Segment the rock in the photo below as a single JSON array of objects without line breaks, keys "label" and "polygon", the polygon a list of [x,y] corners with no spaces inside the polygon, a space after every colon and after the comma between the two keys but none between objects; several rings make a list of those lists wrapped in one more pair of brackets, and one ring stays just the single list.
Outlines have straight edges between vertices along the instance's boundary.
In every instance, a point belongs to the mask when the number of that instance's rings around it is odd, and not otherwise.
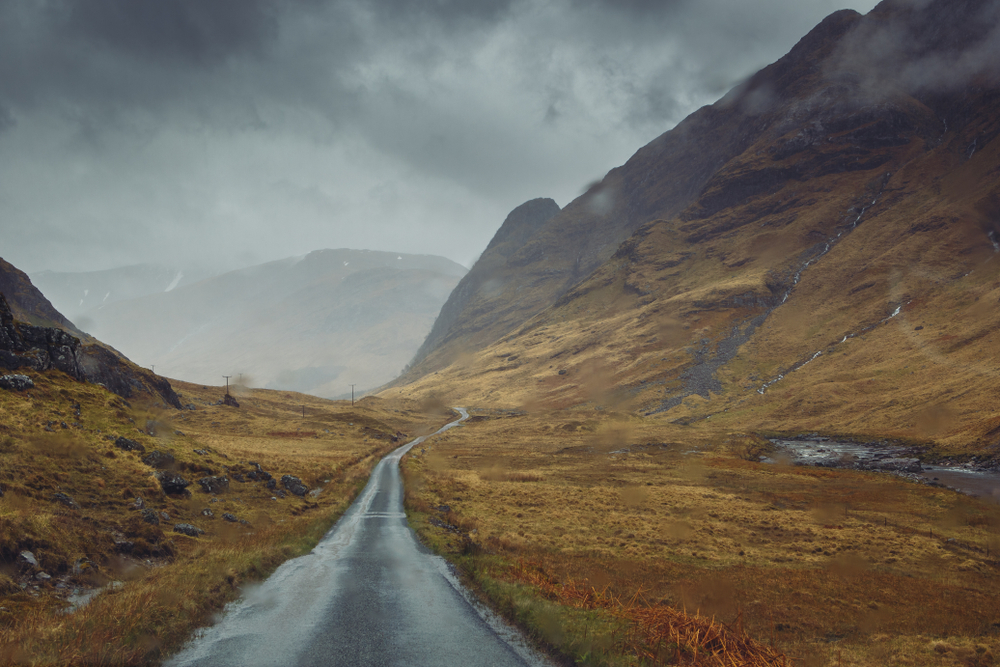
[{"label": "rock", "polygon": [[207,508],[203,509],[201,513],[203,516],[210,517],[214,517],[214,512],[210,509]]},{"label": "rock", "polygon": [[223,476],[207,476],[198,480],[198,483],[204,492],[213,494],[228,491],[229,487],[229,481],[227,477]]},{"label": "rock", "polygon": [[131,506],[132,507],[137,510],[141,510],[145,508],[145,504],[143,499],[141,496],[137,496]]},{"label": "rock", "polygon": [[34,383],[28,376],[21,374],[13,374],[0,377],[0,388],[7,390],[19,391],[23,391],[34,388]]},{"label": "rock", "polygon": [[169,514],[165,511],[161,511],[160,514],[161,519],[165,521],[168,521],[170,517],[169,518]]},{"label": "rock", "polygon": [[269,478],[266,483],[265,485],[267,489],[271,490],[275,489],[276,485],[276,481],[273,478]]},{"label": "rock", "polygon": [[196,449],[195,448],[194,453],[204,456],[208,455],[208,451],[203,449]]},{"label": "rock", "polygon": [[238,408],[240,407],[238,402],[231,395],[227,393],[224,397],[222,403],[229,406],[233,407]]},{"label": "rock", "polygon": [[22,567],[26,567],[35,568],[39,567],[38,562],[34,555],[31,551],[24,550],[19,553],[17,560],[17,564]]},{"label": "rock", "polygon": [[160,522],[157,514],[154,510],[146,509],[142,511],[142,517],[144,521],[153,525],[159,525]]},{"label": "rock", "polygon": [[173,526],[174,533],[175,532],[194,537],[204,534],[205,531],[187,523],[180,523]]},{"label": "rock", "polygon": [[130,554],[134,550],[135,546],[134,542],[126,540],[115,543],[115,552],[123,554]]},{"label": "rock", "polygon": [[[263,470],[259,463],[251,461],[247,464],[253,467],[251,471],[247,473],[247,477],[255,481],[268,481],[272,480],[272,475],[269,473]],[[269,486],[268,488],[274,488]]]},{"label": "rock", "polygon": [[236,516],[230,513],[223,513],[222,516],[223,519],[228,522],[238,522],[238,520]]},{"label": "rock", "polygon": [[123,437],[118,437],[114,442],[115,446],[126,451],[138,451],[140,454],[145,453],[145,447],[141,444],[133,440]]},{"label": "rock", "polygon": [[231,473],[231,477],[236,481],[243,483],[245,480],[242,474],[235,472],[236,473]]},{"label": "rock", "polygon": [[77,575],[81,574],[88,569],[92,567],[89,559],[85,558],[81,558],[74,562],[72,569],[72,574]]},{"label": "rock", "polygon": [[157,471],[154,475],[159,482],[164,492],[168,494],[182,494],[187,493],[186,488],[191,484],[177,473],[165,471]]},{"label": "rock", "polygon": [[289,475],[284,475],[281,479],[282,485],[290,492],[303,498],[308,491],[308,489],[299,478]]},{"label": "rock", "polygon": [[185,435],[182,431],[176,429],[175,428],[174,433],[176,436],[184,437]]},{"label": "rock", "polygon": [[196,406],[192,403],[188,403],[183,409],[194,411],[192,410],[196,410]]},{"label": "rock", "polygon": [[80,505],[72,498],[66,494],[60,492],[52,495],[52,500],[59,502],[72,509],[80,510]]},{"label": "rock", "polygon": [[35,576],[37,580],[42,581],[47,581],[51,579],[51,575],[48,574],[44,572],[40,572],[35,575]]},{"label": "rock", "polygon": [[142,458],[143,463],[153,468],[164,470],[173,468],[175,464],[175,459],[173,455],[167,452],[156,450]]}]

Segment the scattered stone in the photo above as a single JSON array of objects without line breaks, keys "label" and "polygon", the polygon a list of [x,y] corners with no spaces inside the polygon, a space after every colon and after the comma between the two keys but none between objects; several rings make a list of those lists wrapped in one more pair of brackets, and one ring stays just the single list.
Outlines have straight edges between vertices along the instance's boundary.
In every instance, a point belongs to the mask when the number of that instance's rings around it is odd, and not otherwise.
[{"label": "scattered stone", "polygon": [[7,390],[20,391],[28,390],[34,388],[34,383],[28,376],[21,374],[13,374],[0,377],[0,388]]},{"label": "scattered stone", "polygon": [[81,558],[74,562],[72,569],[72,573],[75,575],[81,574],[88,569],[91,568],[91,564],[88,558]]},{"label": "scattered stone", "polygon": [[161,511],[160,513],[160,517],[165,521],[169,520],[169,514],[165,511]]},{"label": "scattered stone", "polygon": [[223,519],[228,522],[238,522],[238,520],[236,516],[230,513],[223,513],[222,516]]},{"label": "scattered stone", "polygon": [[182,494],[187,493],[186,488],[191,484],[177,473],[166,471],[157,471],[154,475],[159,482],[164,492],[168,494]]},{"label": "scattered stone", "polygon": [[201,513],[203,516],[210,517],[214,517],[214,512],[210,509],[207,508],[203,509]]},{"label": "scattered stone", "polygon": [[65,421],[60,421],[60,424],[61,428],[66,429],[70,428],[69,427],[66,423]]},{"label": "scattered stone", "polygon": [[449,505],[440,505],[436,508],[439,512],[446,513],[451,511],[451,509]]},{"label": "scattered stone", "polygon": [[231,477],[236,481],[243,483],[245,482],[243,475],[237,472],[235,473],[231,473]]},{"label": "scattered stone", "polygon": [[116,542],[115,545],[115,552],[123,554],[130,554],[134,550],[135,546],[134,542],[125,540],[126,541]]},{"label": "scattered stone", "polygon": [[308,491],[308,488],[302,483],[301,479],[290,475],[284,475],[281,479],[282,485],[290,492],[303,498]]},{"label": "scattered stone", "polygon": [[223,476],[207,476],[198,480],[198,483],[205,493],[215,494],[228,491],[229,487],[229,481],[227,477]]},{"label": "scattered stone", "polygon": [[[126,451],[137,451],[141,454],[145,453],[145,447],[136,441],[123,437],[118,437],[114,442],[115,446]],[[112,437],[108,435],[109,439]]]},{"label": "scattered stone", "polygon": [[39,573],[35,575],[37,580],[45,582],[46,581],[50,580],[52,577],[48,574],[44,572],[39,572]]},{"label": "scattered stone", "polygon": [[141,496],[137,496],[134,501],[131,505],[135,510],[141,510],[145,508],[145,502]]},{"label": "scattered stone", "polygon": [[276,493],[279,498],[285,498],[287,495],[285,491],[281,489],[276,489]]},{"label": "scattered stone", "polygon": [[76,501],[65,493],[60,492],[52,495],[52,500],[59,502],[72,509],[79,510],[80,506]]},{"label": "scattered stone", "polygon": [[270,490],[274,490],[276,486],[276,482],[273,478],[269,478],[265,484],[266,488]]},{"label": "scattered stone", "polygon": [[204,456],[207,456],[209,452],[203,449],[196,449],[195,448],[194,453]]},{"label": "scattered stone", "polygon": [[144,521],[153,525],[159,525],[159,518],[156,512],[150,509],[146,509],[142,511],[142,517]]},{"label": "scattered stone", "polygon": [[18,566],[35,568],[39,567],[38,562],[34,555],[31,551],[23,550],[25,551],[21,551],[17,559]]},{"label": "scattered stone", "polygon": [[184,406],[184,409],[194,411],[192,410],[196,410],[196,408],[195,404],[191,403],[187,404],[189,405]]},{"label": "scattered stone", "polygon": [[322,490],[321,488],[317,488],[310,491],[309,490],[309,495],[314,498],[318,497],[321,494]]},{"label": "scattered stone", "polygon": [[233,407],[238,408],[240,407],[238,402],[230,394],[226,394],[223,399],[222,403],[229,406]]},{"label": "scattered stone", "polygon": [[141,459],[143,463],[153,468],[162,470],[174,468],[175,463],[175,458],[171,453],[155,450]]},{"label": "scattered stone", "polygon": [[[268,481],[272,480],[272,475],[269,473],[263,470],[259,463],[251,461],[247,464],[255,468],[248,473],[247,472],[247,477],[255,481]],[[274,488],[269,486],[268,488]]]},{"label": "scattered stone", "polygon": [[219,499],[214,497],[209,500],[210,503],[215,503],[219,502]]},{"label": "scattered stone", "polygon": [[174,434],[177,436],[184,437],[185,435],[182,431],[175,429]]},{"label": "scattered stone", "polygon": [[180,523],[173,526],[174,533],[175,532],[194,537],[204,534],[205,531],[187,523]]}]

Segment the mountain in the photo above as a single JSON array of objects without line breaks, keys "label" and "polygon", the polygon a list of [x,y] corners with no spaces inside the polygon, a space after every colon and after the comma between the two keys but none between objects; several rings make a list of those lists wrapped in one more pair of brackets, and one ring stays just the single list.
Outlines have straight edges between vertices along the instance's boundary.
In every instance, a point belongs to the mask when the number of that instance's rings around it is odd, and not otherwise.
[{"label": "mountain", "polygon": [[[627,163],[533,231],[519,248],[490,269],[492,284],[481,283],[448,318],[447,329],[387,394],[437,394],[447,399],[558,408],[593,401],[688,425],[708,419],[733,429],[820,430],[929,439],[961,448],[1000,448],[1000,385],[995,381],[1000,360],[1000,150],[1000,59],[996,58],[997,11],[985,0],[911,2],[889,0],[865,16],[852,11],[837,11],[817,26],[784,57],[638,151]],[[499,314],[482,326],[480,313]]]},{"label": "mountain", "polygon": [[358,392],[391,380],[410,359],[433,324],[434,317],[467,269],[449,260],[434,256],[340,249],[318,251],[225,274],[166,292],[105,304],[89,313],[91,331],[140,362],[166,375],[204,384],[221,385],[224,375],[254,386],[294,390],[326,397],[350,396],[352,383]]},{"label": "mountain", "polygon": [[31,276],[32,282],[41,290],[60,312],[65,313],[84,328],[89,325],[91,311],[105,304],[172,290],[214,276],[203,269],[181,269],[149,264],[136,264],[107,270],[87,272],[61,272],[49,270],[38,272]]},{"label": "mountain", "polygon": [[179,399],[167,381],[148,370],[138,367],[115,350],[81,331],[62,315],[32,283],[26,274],[0,258],[0,369],[16,371],[22,369],[43,372],[55,369],[77,380],[99,384],[123,398],[131,398],[137,394],[153,396],[174,407],[180,407]]}]

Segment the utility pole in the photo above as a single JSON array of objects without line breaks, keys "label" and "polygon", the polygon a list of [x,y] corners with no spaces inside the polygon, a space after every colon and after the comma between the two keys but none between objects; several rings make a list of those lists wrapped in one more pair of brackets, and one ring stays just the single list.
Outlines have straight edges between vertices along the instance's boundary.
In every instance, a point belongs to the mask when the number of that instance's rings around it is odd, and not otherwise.
[{"label": "utility pole", "polygon": [[354,405],[354,389],[356,385],[355,384],[351,384],[352,391],[351,396],[352,396],[351,400],[352,404],[352,408]]},{"label": "utility pole", "polygon": [[151,365],[151,373],[152,371],[155,375],[155,365]]},{"label": "utility pole", "polygon": [[303,404],[302,409],[302,416],[304,419],[305,415],[305,407]]},{"label": "utility pole", "polygon": [[226,379],[226,395],[229,395],[229,389],[228,380],[233,376],[227,376],[226,375],[222,376]]}]

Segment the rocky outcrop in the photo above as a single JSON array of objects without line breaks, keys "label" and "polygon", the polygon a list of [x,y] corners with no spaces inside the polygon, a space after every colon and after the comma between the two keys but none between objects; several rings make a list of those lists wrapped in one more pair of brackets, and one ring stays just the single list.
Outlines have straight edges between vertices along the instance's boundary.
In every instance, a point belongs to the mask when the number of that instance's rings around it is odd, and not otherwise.
[{"label": "rocky outcrop", "polygon": [[160,471],[154,474],[155,478],[159,481],[161,487],[166,494],[184,494],[188,492],[186,490],[190,483],[177,473],[165,471]]},{"label": "rocky outcrop", "polygon": [[224,397],[222,403],[225,405],[232,407],[239,408],[240,406],[236,399],[232,395],[227,393]]},{"label": "rocky outcrop", "polygon": [[207,476],[198,480],[199,485],[205,493],[212,494],[216,494],[228,491],[229,489],[229,479],[224,476]]},{"label": "rocky outcrop", "polygon": [[186,535],[192,537],[197,537],[205,533],[205,531],[190,524],[184,523],[179,523],[173,526],[174,532]]},{"label": "rocky outcrop", "polygon": [[142,462],[150,467],[162,470],[168,470],[173,468],[175,464],[175,457],[168,452],[164,452],[157,450],[147,455],[142,458]]},{"label": "rocky outcrop", "polygon": [[281,479],[281,483],[287,490],[295,495],[302,497],[305,496],[308,491],[308,487],[305,486],[299,478],[289,475],[284,475]]},{"label": "rocky outcrop", "polygon": [[13,313],[6,298],[0,293],[0,367],[14,370],[27,367],[40,372],[54,368],[60,370],[77,379],[83,379],[83,373],[79,361],[81,344],[79,339],[60,329],[40,327],[15,321]]},{"label": "rocky outcrop", "polygon": [[145,453],[145,447],[141,444],[133,440],[121,436],[114,440],[115,446],[125,451],[138,451],[140,454]]},{"label": "rocky outcrop", "polygon": [[20,391],[24,391],[34,387],[33,381],[27,376],[20,374],[13,374],[0,377],[0,388],[7,390]]}]

